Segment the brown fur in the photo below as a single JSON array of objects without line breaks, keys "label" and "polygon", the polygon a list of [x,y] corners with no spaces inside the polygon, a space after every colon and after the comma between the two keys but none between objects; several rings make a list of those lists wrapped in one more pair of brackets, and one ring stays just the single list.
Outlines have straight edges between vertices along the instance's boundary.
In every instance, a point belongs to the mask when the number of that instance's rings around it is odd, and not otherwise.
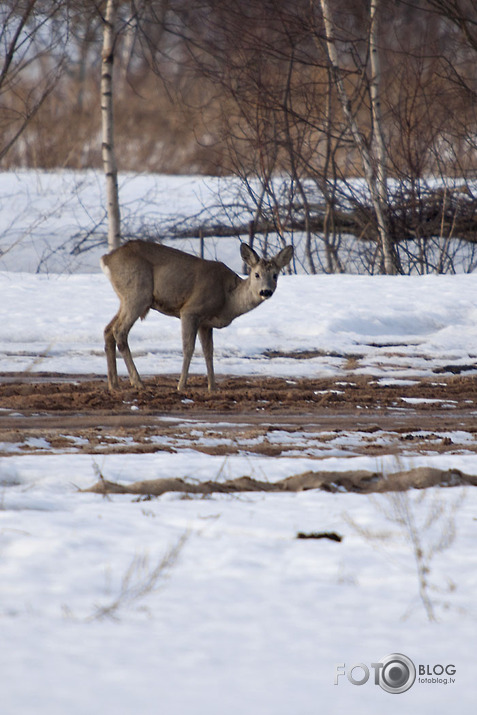
[{"label": "brown fur", "polygon": [[120,300],[119,311],[105,329],[105,350],[107,358],[109,387],[112,391],[118,387],[116,360],[116,345],[124,358],[132,385],[140,388],[142,384],[129,349],[128,336],[130,329],[139,317],[144,318],[151,308],[164,314],[182,319],[183,363],[178,389],[182,390],[186,386],[189,367],[198,333],[202,346],[207,367],[209,391],[215,389],[212,329],[225,327],[240,315],[251,310],[274,293],[279,272],[293,257],[293,248],[289,245],[270,260],[264,260],[245,244],[241,244],[241,256],[251,269],[249,277],[244,280],[221,262],[205,260],[163,245],[142,241],[131,241],[101,258],[102,269],[109,278]]}]

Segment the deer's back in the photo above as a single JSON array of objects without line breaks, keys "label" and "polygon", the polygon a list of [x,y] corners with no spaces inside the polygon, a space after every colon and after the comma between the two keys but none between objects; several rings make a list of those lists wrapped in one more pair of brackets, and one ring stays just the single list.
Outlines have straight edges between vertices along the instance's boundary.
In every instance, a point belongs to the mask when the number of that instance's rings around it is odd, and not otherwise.
[{"label": "deer's back", "polygon": [[205,260],[167,246],[144,241],[130,241],[104,257],[103,262],[117,293],[121,296],[126,296],[133,283],[137,289],[150,291],[150,307],[166,314],[179,317],[182,311],[196,312],[206,319],[217,316],[223,309],[228,297],[241,279],[223,263]]}]

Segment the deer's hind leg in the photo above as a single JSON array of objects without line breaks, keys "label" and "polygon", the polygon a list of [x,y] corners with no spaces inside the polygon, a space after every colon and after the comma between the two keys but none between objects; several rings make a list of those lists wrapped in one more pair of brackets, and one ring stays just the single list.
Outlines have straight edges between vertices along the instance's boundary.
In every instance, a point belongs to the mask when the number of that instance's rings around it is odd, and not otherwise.
[{"label": "deer's hind leg", "polygon": [[105,347],[105,351],[107,360],[108,380],[108,386],[110,391],[113,391],[119,387],[116,359],[116,340],[114,334],[114,327],[119,316],[118,312],[106,327],[104,331]]},{"label": "deer's hind leg", "polygon": [[113,332],[115,341],[128,370],[131,385],[139,389],[143,387],[143,384],[135,365],[131,354],[128,342],[128,336],[132,327],[139,317],[144,318],[150,307],[150,300],[140,299],[134,302],[122,303],[113,325]]},{"label": "deer's hind leg", "polygon": [[120,299],[120,307],[118,312],[106,328],[104,333],[105,339],[105,349],[107,358],[109,387],[112,391],[118,387],[118,382],[116,362],[116,345],[126,365],[131,383],[134,387],[141,388],[143,384],[133,360],[128,343],[128,335],[135,322],[140,318],[145,318],[152,304],[153,288],[153,281],[152,270],[134,270],[130,265],[130,269],[124,281],[122,276],[118,279],[111,281]]}]

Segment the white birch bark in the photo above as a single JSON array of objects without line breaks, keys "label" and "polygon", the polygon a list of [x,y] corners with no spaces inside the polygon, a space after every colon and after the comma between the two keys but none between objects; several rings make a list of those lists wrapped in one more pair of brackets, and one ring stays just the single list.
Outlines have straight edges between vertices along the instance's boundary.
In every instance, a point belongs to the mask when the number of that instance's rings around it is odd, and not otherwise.
[{"label": "white birch bark", "polygon": [[104,22],[102,57],[101,88],[102,143],[102,153],[103,165],[106,181],[106,190],[108,225],[108,245],[111,250],[120,245],[120,217],[118,187],[118,178],[114,145],[113,89],[113,72],[116,12],[115,0],[107,0]]},{"label": "white birch bark", "polygon": [[[377,72],[372,71],[373,75],[371,86],[375,97],[372,101],[373,125],[376,120],[381,143],[375,142],[375,151],[371,152],[367,146],[351,107],[351,103],[344,85],[342,74],[339,65],[339,60],[334,38],[335,34],[334,23],[329,0],[320,0],[325,29],[325,40],[332,73],[344,115],[360,157],[364,174],[370,193],[377,220],[380,245],[383,256],[384,267],[385,273],[392,274],[397,273],[397,265],[395,252],[388,230],[385,211],[387,195],[387,186],[385,168],[385,148],[380,120],[379,85],[379,59],[377,49],[377,17],[376,13],[378,0],[371,0],[371,13],[374,8],[371,46],[372,63]],[[372,128],[376,130],[376,125]]]},{"label": "white birch bark", "polygon": [[387,155],[382,123],[380,84],[381,80],[379,46],[379,8],[380,0],[371,0],[370,5],[370,68],[371,72],[370,89],[373,135],[373,151],[375,162],[375,174],[377,198],[380,208],[380,219],[383,223],[383,230],[380,229],[385,271],[388,274],[397,272],[397,258],[386,220],[386,210],[388,203],[387,165],[386,159]]}]

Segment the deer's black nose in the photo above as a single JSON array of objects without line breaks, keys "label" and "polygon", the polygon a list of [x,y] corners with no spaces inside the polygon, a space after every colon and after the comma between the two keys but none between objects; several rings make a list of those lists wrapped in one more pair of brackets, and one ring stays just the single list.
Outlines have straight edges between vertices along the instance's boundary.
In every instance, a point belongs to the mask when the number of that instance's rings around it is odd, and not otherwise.
[{"label": "deer's black nose", "polygon": [[260,292],[260,296],[267,298],[271,297],[273,293],[273,291],[271,290],[265,289],[267,290],[261,290]]}]

